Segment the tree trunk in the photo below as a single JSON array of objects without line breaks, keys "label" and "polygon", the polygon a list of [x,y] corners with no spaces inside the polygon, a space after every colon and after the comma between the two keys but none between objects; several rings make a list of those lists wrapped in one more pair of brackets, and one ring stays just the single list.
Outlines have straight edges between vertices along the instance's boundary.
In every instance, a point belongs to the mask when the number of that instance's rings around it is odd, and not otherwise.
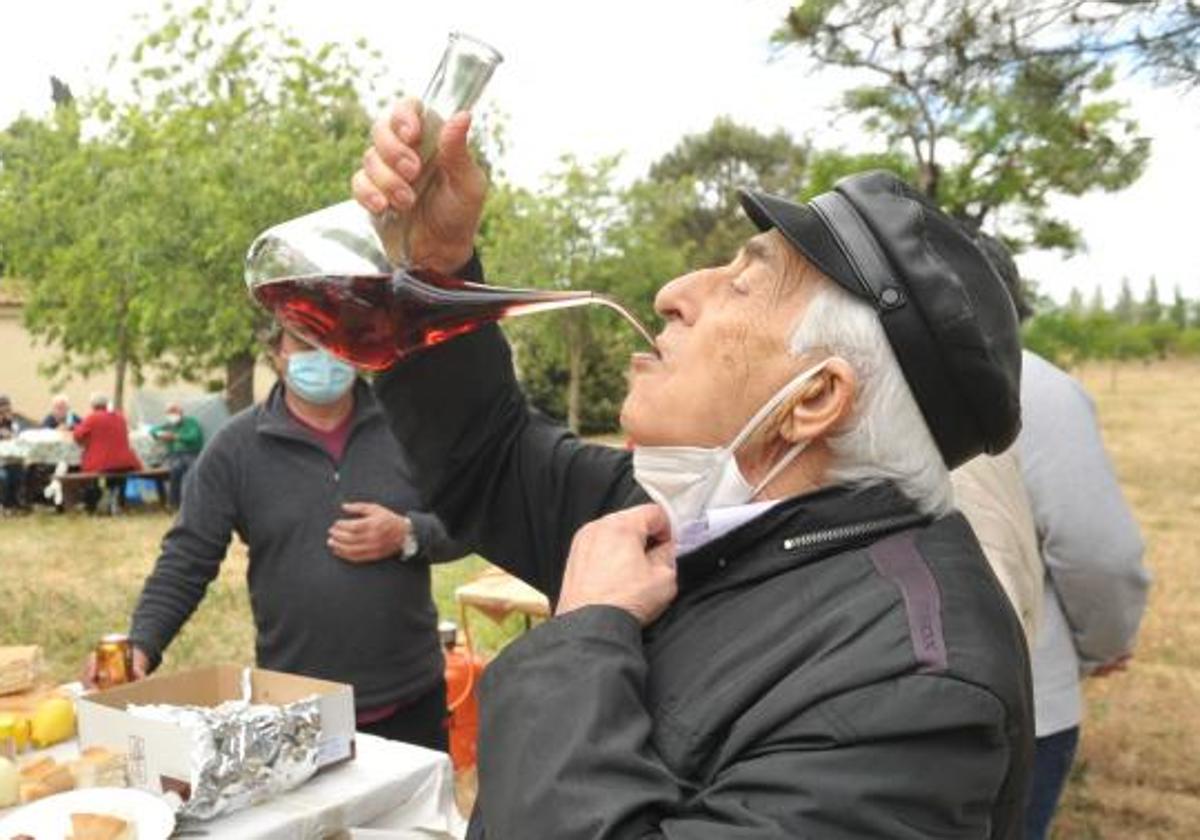
[{"label": "tree trunk", "polygon": [[572,336],[568,349],[568,370],[569,374],[567,398],[567,419],[570,429],[578,435],[581,421],[581,385],[583,370],[583,363],[584,351],[582,337],[576,334]]},{"label": "tree trunk", "polygon": [[115,411],[124,412],[124,389],[129,358],[129,288],[130,280],[128,275],[123,275],[118,298],[119,316],[115,368],[115,383],[112,398],[112,404]]},{"label": "tree trunk", "polygon": [[933,200],[937,200],[940,186],[940,168],[934,161],[921,163],[918,174],[918,186],[921,193]]},{"label": "tree trunk", "polygon": [[115,366],[115,381],[112,399],[112,405],[115,410],[123,412],[124,406],[124,388],[128,364],[127,351],[123,343],[119,346]]},{"label": "tree trunk", "polygon": [[254,404],[254,382],[255,360],[253,353],[245,352],[237,355],[226,361],[226,376],[225,399],[229,412],[235,413]]}]

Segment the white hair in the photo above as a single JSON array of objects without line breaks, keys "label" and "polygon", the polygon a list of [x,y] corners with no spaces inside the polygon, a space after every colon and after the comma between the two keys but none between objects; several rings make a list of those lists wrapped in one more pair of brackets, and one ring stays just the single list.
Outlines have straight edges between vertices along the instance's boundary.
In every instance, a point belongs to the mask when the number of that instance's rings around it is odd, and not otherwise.
[{"label": "white hair", "polygon": [[797,355],[811,353],[840,357],[850,364],[858,377],[858,390],[852,416],[844,429],[825,440],[833,456],[828,478],[831,482],[863,484],[891,481],[924,513],[941,516],[953,508],[953,493],[947,468],[909,388],[875,311],[832,281],[819,276],[818,286],[791,338],[790,351]]},{"label": "white hair", "polygon": [[90,397],[89,404],[93,409],[107,408],[109,401],[107,395],[101,392],[93,392]]}]

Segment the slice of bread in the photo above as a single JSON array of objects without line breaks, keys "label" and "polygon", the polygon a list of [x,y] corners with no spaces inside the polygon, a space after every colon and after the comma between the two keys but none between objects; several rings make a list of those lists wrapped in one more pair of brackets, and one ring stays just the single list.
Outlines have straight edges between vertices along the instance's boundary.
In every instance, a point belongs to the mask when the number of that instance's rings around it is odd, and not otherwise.
[{"label": "slice of bread", "polygon": [[75,785],[75,781],[68,767],[57,763],[53,758],[43,757],[27,764],[20,768],[20,792],[21,802],[25,803],[51,795],[73,789]]},{"label": "slice of bread", "polygon": [[132,823],[114,816],[106,814],[84,813],[72,813],[70,817],[72,828],[72,833],[69,840],[136,840],[136,830]]}]

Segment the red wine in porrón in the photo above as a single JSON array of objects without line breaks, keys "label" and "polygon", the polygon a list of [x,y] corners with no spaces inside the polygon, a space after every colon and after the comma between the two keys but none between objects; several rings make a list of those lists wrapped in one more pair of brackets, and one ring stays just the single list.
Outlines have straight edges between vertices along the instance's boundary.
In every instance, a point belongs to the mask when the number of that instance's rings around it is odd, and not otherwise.
[{"label": "red wine in porr\u00f3n", "polygon": [[509,316],[599,302],[620,311],[652,342],[644,328],[619,305],[594,293],[532,290],[475,284],[422,269],[398,270],[394,274],[346,275],[315,275],[285,278],[254,286],[253,293],[260,304],[274,313],[281,323],[345,360],[368,370],[383,370],[402,357]]}]

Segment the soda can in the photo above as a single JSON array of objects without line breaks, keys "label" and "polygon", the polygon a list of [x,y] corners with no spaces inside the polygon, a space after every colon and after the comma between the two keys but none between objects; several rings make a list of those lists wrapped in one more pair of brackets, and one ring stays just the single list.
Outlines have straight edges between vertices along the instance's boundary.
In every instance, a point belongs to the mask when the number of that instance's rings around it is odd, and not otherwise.
[{"label": "soda can", "polygon": [[129,682],[132,678],[132,646],[127,635],[122,634],[107,634],[100,639],[96,649],[96,683],[99,688],[104,689]]}]

